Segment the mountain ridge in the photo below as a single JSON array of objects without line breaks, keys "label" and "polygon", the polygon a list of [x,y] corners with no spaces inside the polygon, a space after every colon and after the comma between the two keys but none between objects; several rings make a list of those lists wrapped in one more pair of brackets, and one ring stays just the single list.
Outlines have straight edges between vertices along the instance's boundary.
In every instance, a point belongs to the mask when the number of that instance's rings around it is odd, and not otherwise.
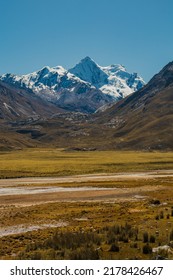
[{"label": "mountain ridge", "polygon": [[[10,92],[7,94],[3,90],[0,93],[1,100],[0,104],[1,112],[4,112],[4,116],[0,118],[1,128],[1,149],[8,146],[8,148],[21,146],[20,139],[22,140],[22,146],[36,146],[53,147],[78,150],[91,151],[96,149],[101,150],[142,150],[146,151],[161,150],[166,151],[173,150],[173,143],[172,139],[173,131],[173,62],[168,64],[157,74],[142,88],[136,92],[132,93],[115,104],[112,104],[103,110],[97,110],[96,114],[92,114],[77,112],[72,112],[68,110],[68,104],[66,110],[60,112],[57,105],[50,103],[50,111],[46,106],[47,116],[44,112],[44,108],[43,103],[40,103],[40,118],[33,119],[26,115],[21,115],[22,122],[19,117],[6,118],[10,110],[9,106],[13,107],[15,103],[20,101],[20,89],[17,89],[19,92]],[[31,110],[35,103],[34,99],[29,101],[28,98],[37,98],[42,99],[33,93],[23,89],[25,101],[27,105],[27,110]],[[93,93],[94,98],[98,96]],[[8,103],[6,98],[10,97]],[[94,105],[98,100],[94,100]],[[44,105],[49,104],[44,101]],[[55,110],[54,114],[52,110]]]},{"label": "mountain ridge", "polygon": [[[93,113],[99,108],[117,101],[144,85],[143,80],[136,74],[129,74],[124,68],[123,76],[124,74],[124,79],[119,77],[117,73],[120,72],[120,69],[116,71],[115,75],[111,74],[113,71],[111,67],[102,67],[97,64],[90,58],[86,57],[79,62],[80,66],[82,63],[85,74],[86,77],[78,75],[73,73],[73,69],[67,70],[60,66],[52,67],[46,66],[39,70],[25,75],[20,76],[8,73],[0,76],[0,80],[6,83],[18,86],[19,87],[30,90],[45,100],[53,103],[62,108],[73,111],[77,111],[87,113]],[[89,77],[86,76],[90,74],[88,69],[92,70]],[[114,71],[115,73],[115,67],[119,67],[114,65]],[[77,67],[78,63],[74,68]]]}]

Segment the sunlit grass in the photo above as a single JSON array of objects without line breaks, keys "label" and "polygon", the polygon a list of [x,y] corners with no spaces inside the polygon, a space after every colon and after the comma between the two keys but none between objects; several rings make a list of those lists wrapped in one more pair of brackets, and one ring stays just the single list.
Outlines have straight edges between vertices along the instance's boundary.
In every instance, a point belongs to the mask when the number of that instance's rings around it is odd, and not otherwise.
[{"label": "sunlit grass", "polygon": [[103,151],[70,152],[58,149],[26,149],[26,150],[7,152],[0,152],[0,178],[20,177],[31,176],[58,176],[79,174],[100,173],[105,172],[109,173],[118,172],[143,171],[146,170],[169,169],[173,169],[173,152],[167,152],[164,153],[160,152],[133,152]]},{"label": "sunlit grass", "polygon": [[[67,235],[72,232],[85,234],[90,233],[96,235],[100,238],[100,245],[93,243],[94,251],[99,247],[101,247],[99,254],[100,259],[154,259],[154,254],[145,255],[141,252],[144,245],[143,238],[144,231],[150,235],[154,235],[157,241],[149,246],[154,247],[169,244],[169,239],[170,233],[173,228],[173,199],[172,178],[144,178],[137,179],[125,179],[114,181],[90,181],[88,185],[101,187],[132,188],[140,187],[147,199],[134,202],[130,200],[125,202],[77,202],[59,202],[17,207],[11,203],[1,207],[0,216],[0,223],[1,227],[21,225],[32,225],[52,223],[62,221],[67,222],[67,227],[57,228],[58,229],[49,228],[42,230],[27,232],[22,234],[0,237],[0,259],[16,259],[20,258],[27,259],[36,259],[40,257],[44,259],[54,258],[61,259],[69,256],[73,253],[72,249],[67,249],[61,248],[54,250],[48,245],[55,234],[63,234]],[[80,174],[98,173],[131,172],[154,170],[164,170],[173,168],[173,152],[140,152],[96,151],[88,152],[66,151],[58,149],[27,149],[24,150],[0,153],[0,178],[6,178],[32,176],[60,176]],[[110,252],[109,236],[103,228],[107,228],[111,234],[111,227],[115,225],[124,226],[126,223],[139,230],[138,239],[131,238],[126,242],[119,240],[117,241],[120,248],[120,252]],[[85,186],[85,182],[81,183],[71,182],[73,183],[66,183],[65,186]],[[152,189],[153,186],[160,186],[159,191],[153,190],[144,192],[146,186]],[[160,200],[160,205],[152,205],[151,200]],[[164,218],[155,219],[162,211],[164,214]],[[167,258],[172,260],[172,254],[170,253]],[[33,244],[30,249],[27,244]],[[155,235],[157,230],[160,235]],[[82,244],[80,250],[83,252]]]}]

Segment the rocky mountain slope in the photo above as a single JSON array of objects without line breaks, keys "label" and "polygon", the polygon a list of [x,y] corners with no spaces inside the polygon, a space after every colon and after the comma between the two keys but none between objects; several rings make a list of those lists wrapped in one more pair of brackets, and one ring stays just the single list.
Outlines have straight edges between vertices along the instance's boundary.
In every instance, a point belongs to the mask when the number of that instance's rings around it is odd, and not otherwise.
[{"label": "rocky mountain slope", "polygon": [[[0,149],[13,149],[24,147],[31,147],[37,145],[37,142],[32,143],[31,138],[35,138],[35,139],[41,135],[39,126],[34,123],[41,119],[46,120],[54,114],[63,113],[66,111],[52,104],[47,102],[37,96],[31,91],[23,89],[1,82],[0,83]],[[24,129],[29,126],[29,130]],[[23,131],[22,135],[18,132]],[[17,124],[18,129],[15,128]]]},{"label": "rocky mountain slope", "polygon": [[28,90],[15,87],[6,83],[0,82],[0,119],[12,121],[17,120],[27,119],[32,118],[30,119],[46,118],[51,116],[56,113],[64,112],[65,110],[59,108],[53,104],[49,103],[48,103],[38,96],[33,93],[33,92]]},{"label": "rocky mountain slope", "polygon": [[60,66],[49,68],[51,67],[45,67],[37,71],[30,74],[20,76],[12,74],[5,74],[0,77],[0,80],[6,83],[25,89],[29,89],[37,95],[45,100],[55,104],[60,107],[72,111],[77,111],[87,113],[93,113],[99,108],[117,101],[140,88],[144,85],[144,81],[136,74],[130,74],[121,66],[115,65],[108,67],[99,67],[94,61],[88,57],[87,57],[73,68],[68,71]]}]

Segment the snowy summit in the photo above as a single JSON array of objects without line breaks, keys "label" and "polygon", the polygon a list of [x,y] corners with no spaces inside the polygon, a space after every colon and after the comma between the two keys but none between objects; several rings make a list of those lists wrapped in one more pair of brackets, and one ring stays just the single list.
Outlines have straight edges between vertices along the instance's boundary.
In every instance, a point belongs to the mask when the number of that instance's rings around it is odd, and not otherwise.
[{"label": "snowy summit", "polygon": [[115,64],[108,66],[100,66],[89,57],[86,57],[79,62],[75,67],[69,70],[69,71],[83,80],[90,83],[103,92],[103,93],[111,95],[116,99],[120,99],[125,97],[133,92],[138,90],[144,86],[145,84],[144,80],[136,73],[129,74],[125,68],[125,67],[119,64]]},{"label": "snowy summit", "polygon": [[5,74],[0,76],[0,80],[9,84],[12,84],[20,88],[23,88],[31,90],[37,95],[46,100],[54,103],[64,108],[71,108],[76,111],[93,112],[100,107],[113,103],[138,90],[145,84],[142,78],[135,73],[129,74],[122,65],[112,65],[104,67],[100,66],[93,60],[87,56],[72,68],[68,70],[65,69],[61,66],[51,67],[47,66],[35,72],[25,75],[20,76],[12,74]]}]

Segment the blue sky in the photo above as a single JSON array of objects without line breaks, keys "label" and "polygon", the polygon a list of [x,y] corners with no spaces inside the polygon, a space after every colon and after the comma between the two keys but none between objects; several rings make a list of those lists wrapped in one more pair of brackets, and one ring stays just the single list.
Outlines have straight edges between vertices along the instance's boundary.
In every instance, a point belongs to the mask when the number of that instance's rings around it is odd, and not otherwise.
[{"label": "blue sky", "polygon": [[0,74],[9,72],[19,74],[25,74],[37,70],[46,65],[52,66],[61,65],[66,68],[72,67],[85,56],[89,56],[102,66],[119,63],[124,65],[129,72],[137,72],[147,81],[166,64],[173,60],[173,0],[167,0],[81,0],[0,0],[0,7],[1,11],[0,22]]}]

